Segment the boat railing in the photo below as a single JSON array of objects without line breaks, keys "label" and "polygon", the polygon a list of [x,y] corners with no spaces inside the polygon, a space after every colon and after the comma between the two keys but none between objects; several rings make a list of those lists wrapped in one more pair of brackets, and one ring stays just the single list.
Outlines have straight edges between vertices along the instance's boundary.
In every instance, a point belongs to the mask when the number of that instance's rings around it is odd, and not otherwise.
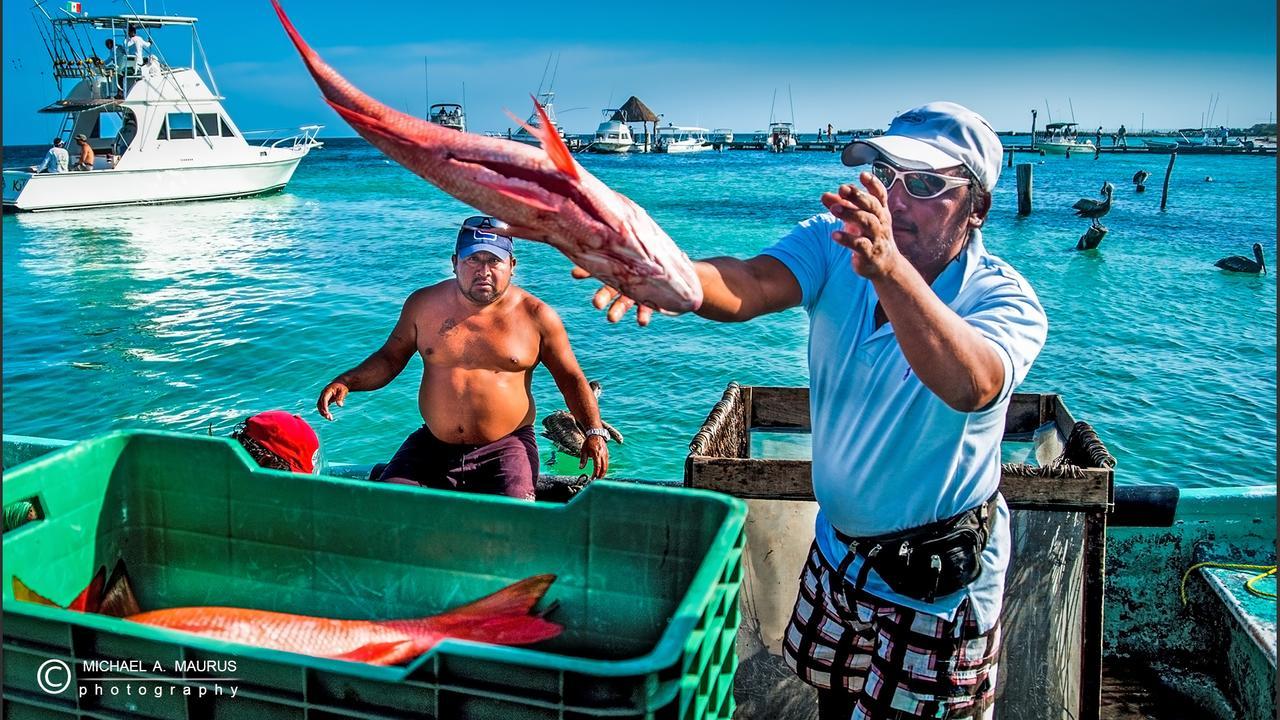
[{"label": "boat railing", "polygon": [[[287,143],[289,148],[296,148],[310,146],[319,146],[323,144],[316,140],[316,136],[323,125],[308,125],[297,128],[296,133],[293,128],[283,128],[247,131],[242,131],[242,135],[248,140],[252,137],[258,146],[277,148]],[[290,135],[277,137],[281,133],[294,133]],[[256,136],[265,136],[259,141]]]}]

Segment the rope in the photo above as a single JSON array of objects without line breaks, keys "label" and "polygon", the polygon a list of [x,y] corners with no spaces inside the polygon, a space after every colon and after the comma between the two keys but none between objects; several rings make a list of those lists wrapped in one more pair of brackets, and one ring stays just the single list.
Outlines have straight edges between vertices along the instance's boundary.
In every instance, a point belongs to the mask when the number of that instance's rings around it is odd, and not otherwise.
[{"label": "rope", "polygon": [[1180,597],[1183,605],[1187,605],[1186,583],[1191,573],[1199,568],[1206,567],[1235,570],[1263,571],[1262,573],[1252,577],[1244,583],[1246,591],[1255,596],[1270,599],[1277,599],[1276,593],[1258,589],[1254,585],[1258,582],[1277,573],[1277,565],[1268,565],[1233,563],[1224,563],[1208,561],[1194,564],[1183,575],[1180,586]]},{"label": "rope", "polygon": [[31,502],[25,501],[20,501],[5,507],[3,511],[3,528],[6,532],[22,525],[34,518],[34,506]]}]

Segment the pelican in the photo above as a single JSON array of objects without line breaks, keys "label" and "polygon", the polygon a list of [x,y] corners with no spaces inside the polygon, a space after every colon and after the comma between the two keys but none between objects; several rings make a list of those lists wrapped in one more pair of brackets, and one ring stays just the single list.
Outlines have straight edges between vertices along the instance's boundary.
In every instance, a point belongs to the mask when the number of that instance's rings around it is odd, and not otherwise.
[{"label": "pelican", "polygon": [[[551,441],[554,447],[551,457],[547,464],[554,465],[556,458],[555,454],[557,450],[581,459],[582,447],[586,438],[583,428],[567,410],[559,410],[543,418],[542,423],[544,430],[541,435]],[[602,420],[602,425],[613,440],[619,444],[623,444],[624,438],[618,430],[608,423]],[[602,390],[601,384],[593,380],[589,384],[594,395],[598,399]]]},{"label": "pelican", "polygon": [[1078,250],[1095,250],[1108,232],[1107,228],[1094,222],[1079,239],[1076,248]]},{"label": "pelican", "polygon": [[1252,247],[1254,259],[1250,259],[1239,255],[1222,258],[1215,263],[1216,267],[1233,272],[1257,274],[1267,272],[1261,243],[1254,243]]},{"label": "pelican", "polygon": [[1086,198],[1078,200],[1073,206],[1078,217],[1089,218],[1095,226],[1100,226],[1098,220],[1110,211],[1114,188],[1110,182],[1104,182],[1100,192],[1107,198],[1103,201]]},{"label": "pelican", "polygon": [[1136,187],[1136,192],[1145,192],[1145,182],[1150,177],[1150,173],[1144,170],[1139,170],[1134,175],[1132,179],[1133,182]]}]

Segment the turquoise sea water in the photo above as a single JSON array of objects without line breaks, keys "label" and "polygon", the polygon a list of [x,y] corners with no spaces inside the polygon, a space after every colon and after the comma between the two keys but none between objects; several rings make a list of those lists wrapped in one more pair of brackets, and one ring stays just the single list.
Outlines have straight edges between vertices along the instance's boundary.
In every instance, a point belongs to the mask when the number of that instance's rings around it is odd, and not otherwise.
[{"label": "turquoise sea water", "polygon": [[[420,360],[381,392],[352,395],[331,424],[314,414],[315,396],[327,381],[381,345],[410,291],[446,277],[456,223],[472,212],[358,140],[336,140],[306,158],[286,192],[263,199],[3,217],[3,386],[4,432],[75,439],[126,426],[227,434],[245,415],[276,407],[303,413],[317,428],[329,460],[369,463],[385,460],[420,422],[415,405]],[[986,234],[987,245],[1029,277],[1050,317],[1049,342],[1021,390],[1060,393],[1076,417],[1093,423],[1118,459],[1119,482],[1172,482],[1184,487],[1271,483],[1276,473],[1276,277],[1223,274],[1212,262],[1262,241],[1269,265],[1276,265],[1276,166],[1274,158],[1182,156],[1175,163],[1168,210],[1159,211],[1160,183],[1169,156],[1134,155],[1075,158],[1018,156],[1035,164],[1035,213],[1018,219],[1011,169],[998,187]],[[522,242],[516,280],[560,311],[587,376],[603,381],[602,412],[628,439],[612,451],[614,476],[678,479],[689,440],[727,383],[805,385],[807,318],[799,309],[742,325],[717,325],[694,317],[660,318],[650,328],[607,324],[588,302],[595,285],[568,279],[569,261],[547,246]],[[754,254],[820,208],[818,195],[852,176],[833,153],[724,152],[682,156],[578,156],[592,172],[645,207],[692,257]],[[1100,252],[1076,253],[1072,248],[1088,224],[1069,209],[1078,197],[1096,197],[1104,179],[1118,189]],[[540,369],[534,380],[540,416],[564,406],[549,375]],[[6,148],[6,166],[37,160],[42,148]],[[1138,168],[1153,173],[1146,194],[1136,194],[1129,179]]]}]

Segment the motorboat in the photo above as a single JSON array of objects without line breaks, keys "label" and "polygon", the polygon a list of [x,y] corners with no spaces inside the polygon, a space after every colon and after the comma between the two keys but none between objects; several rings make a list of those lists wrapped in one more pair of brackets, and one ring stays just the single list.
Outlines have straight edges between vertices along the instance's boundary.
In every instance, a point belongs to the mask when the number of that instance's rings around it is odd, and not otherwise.
[{"label": "motorboat", "polygon": [[[66,172],[36,172],[34,167],[3,169],[3,208],[5,212],[45,211],[248,197],[281,190],[290,180],[302,158],[321,144],[315,138],[322,125],[303,126],[296,133],[280,137],[282,131],[244,132],[230,119],[196,33],[196,17],[126,14],[92,16],[64,11],[55,18],[38,1],[32,8],[38,22],[48,22],[40,31],[53,62],[52,73],[61,98],[38,112],[63,116],[59,133],[75,164],[80,150],[71,138],[83,135],[96,156],[91,168]],[[126,28],[133,26],[150,44],[143,66],[124,54],[104,60],[92,52],[109,37],[123,47]],[[192,48],[188,66],[173,65],[162,51],[158,36],[184,35],[190,37],[175,46]],[[197,60],[207,70],[208,82],[196,71]]]},{"label": "motorboat", "polygon": [[734,134],[732,130],[728,128],[719,128],[711,131],[707,138],[713,145],[726,146],[734,142]]},{"label": "motorboat", "polygon": [[707,138],[708,130],[705,128],[668,125],[658,128],[655,148],[657,152],[673,154],[699,152],[713,150],[713,145]]},{"label": "motorboat", "polygon": [[465,113],[462,105],[454,103],[438,103],[430,106],[428,116],[429,121],[436,124],[466,133]]},{"label": "motorboat", "polygon": [[793,130],[793,124],[789,122],[772,122],[769,126],[768,139],[769,149],[773,152],[785,152],[795,150],[797,142]]},{"label": "motorboat", "polygon": [[1045,136],[1036,142],[1036,147],[1044,154],[1059,154],[1063,155],[1078,154],[1095,154],[1097,150],[1095,146],[1091,141],[1079,139],[1077,133],[1078,123],[1060,122],[1062,123],[1049,123],[1045,128]]},{"label": "motorboat", "polygon": [[591,152],[613,154],[632,152],[635,146],[634,138],[630,128],[626,123],[621,110],[610,108],[602,111],[605,119],[598,127],[591,143],[586,149]]}]

